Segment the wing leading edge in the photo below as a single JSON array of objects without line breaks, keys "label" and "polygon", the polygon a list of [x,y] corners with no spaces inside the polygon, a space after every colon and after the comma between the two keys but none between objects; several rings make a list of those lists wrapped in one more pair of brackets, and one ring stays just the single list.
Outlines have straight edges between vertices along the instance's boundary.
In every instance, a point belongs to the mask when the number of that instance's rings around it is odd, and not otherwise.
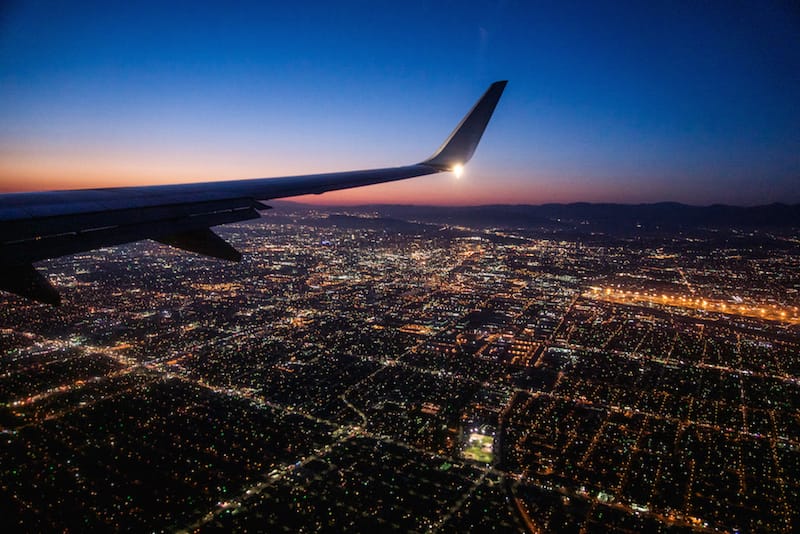
[{"label": "wing leading edge", "polygon": [[212,226],[258,218],[260,210],[270,208],[259,201],[352,188],[450,171],[470,160],[507,83],[500,81],[492,84],[436,152],[429,159],[416,164],[398,167],[300,176],[158,186],[6,194],[0,195],[0,289],[25,297],[54,305],[60,302],[58,292],[31,264],[36,261],[146,239],[153,239],[177,248],[237,262],[242,255],[211,230]]}]

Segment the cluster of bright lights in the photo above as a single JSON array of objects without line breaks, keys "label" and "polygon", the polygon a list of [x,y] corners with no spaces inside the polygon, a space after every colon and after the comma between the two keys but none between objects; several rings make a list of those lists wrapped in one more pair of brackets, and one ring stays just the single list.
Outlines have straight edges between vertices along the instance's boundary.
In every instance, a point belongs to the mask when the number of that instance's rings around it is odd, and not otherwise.
[{"label": "cluster of bright lights", "polygon": [[685,308],[698,309],[752,317],[763,317],[773,320],[785,321],[795,324],[800,320],[797,307],[784,307],[774,304],[743,304],[743,298],[736,296],[731,297],[728,302],[689,296],[660,294],[644,291],[633,291],[606,287],[590,286],[591,293],[586,295],[596,298],[607,298],[615,301],[626,300],[641,302],[647,302]]}]

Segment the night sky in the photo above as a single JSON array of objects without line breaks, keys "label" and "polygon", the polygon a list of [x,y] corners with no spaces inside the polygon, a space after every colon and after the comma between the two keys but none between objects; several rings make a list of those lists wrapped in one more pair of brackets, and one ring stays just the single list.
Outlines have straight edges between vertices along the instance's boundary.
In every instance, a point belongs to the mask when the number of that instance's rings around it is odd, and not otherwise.
[{"label": "night sky", "polygon": [[313,173],[408,164],[428,158],[491,82],[507,78],[508,86],[473,161],[459,180],[446,174],[302,199],[328,203],[493,204],[500,203],[681,201],[689,204],[800,202],[800,8],[796,2],[734,1],[567,3],[434,1],[282,3],[210,3],[84,2],[4,1],[0,2],[0,190],[10,191],[187,182]]}]

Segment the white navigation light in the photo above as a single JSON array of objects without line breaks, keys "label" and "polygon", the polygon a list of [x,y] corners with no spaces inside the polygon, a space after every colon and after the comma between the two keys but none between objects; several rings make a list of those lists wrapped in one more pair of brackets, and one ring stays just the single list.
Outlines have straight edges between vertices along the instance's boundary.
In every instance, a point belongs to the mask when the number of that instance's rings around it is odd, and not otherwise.
[{"label": "white navigation light", "polygon": [[452,168],[452,172],[455,174],[456,178],[460,178],[463,173],[464,167],[462,164],[457,164]]}]

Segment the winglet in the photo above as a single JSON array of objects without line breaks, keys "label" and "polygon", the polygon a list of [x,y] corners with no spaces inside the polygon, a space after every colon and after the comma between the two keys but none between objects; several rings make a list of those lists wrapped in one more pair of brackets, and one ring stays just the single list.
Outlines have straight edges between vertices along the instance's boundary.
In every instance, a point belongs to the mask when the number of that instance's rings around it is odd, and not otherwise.
[{"label": "winglet", "polygon": [[438,150],[428,159],[422,163],[436,168],[443,171],[453,170],[456,166],[466,164],[472,156],[490,119],[508,81],[497,81],[491,85],[466,116],[462,120]]}]

